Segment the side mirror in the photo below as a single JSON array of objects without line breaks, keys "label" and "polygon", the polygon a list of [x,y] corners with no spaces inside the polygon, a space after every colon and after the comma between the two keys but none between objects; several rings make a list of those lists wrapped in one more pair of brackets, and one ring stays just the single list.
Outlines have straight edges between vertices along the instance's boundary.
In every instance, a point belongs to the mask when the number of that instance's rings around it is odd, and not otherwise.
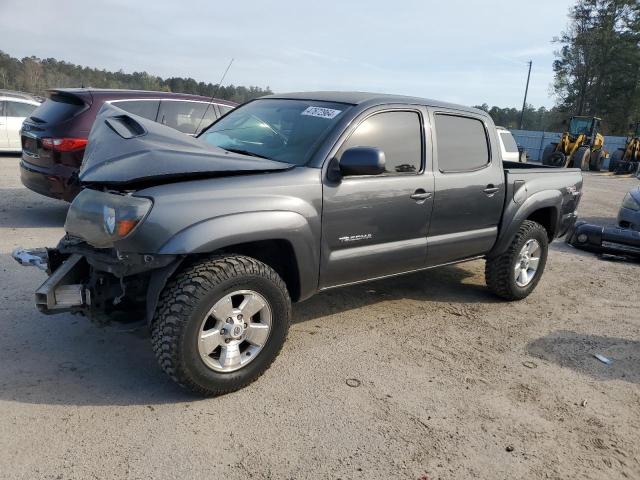
[{"label": "side mirror", "polygon": [[352,147],[343,152],[339,162],[339,168],[342,176],[363,175],[378,175],[385,172],[385,155],[383,151],[374,147]]}]

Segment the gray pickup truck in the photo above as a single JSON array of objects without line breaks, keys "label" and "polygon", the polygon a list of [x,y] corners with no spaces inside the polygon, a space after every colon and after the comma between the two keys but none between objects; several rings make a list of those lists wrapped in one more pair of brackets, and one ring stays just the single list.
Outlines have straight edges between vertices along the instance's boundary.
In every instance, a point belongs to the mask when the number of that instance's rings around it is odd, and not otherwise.
[{"label": "gray pickup truck", "polygon": [[43,313],[80,312],[98,320],[123,313],[130,318],[147,318],[158,363],[177,383],[204,396],[237,390],[259,377],[275,359],[287,336],[292,304],[328,289],[484,257],[488,290],[509,301],[525,298],[537,285],[545,267],[549,242],[565,233],[575,221],[575,211],[581,195],[582,179],[579,169],[555,169],[502,161],[495,125],[485,112],[452,104],[403,96],[356,93],[319,92],[275,95],[251,101],[223,116],[196,139],[110,106],[104,106],[91,132],[79,178],[84,189],[69,207],[64,237],[54,249],[13,252],[18,261],[46,269],[50,276],[36,292],[36,305]]}]

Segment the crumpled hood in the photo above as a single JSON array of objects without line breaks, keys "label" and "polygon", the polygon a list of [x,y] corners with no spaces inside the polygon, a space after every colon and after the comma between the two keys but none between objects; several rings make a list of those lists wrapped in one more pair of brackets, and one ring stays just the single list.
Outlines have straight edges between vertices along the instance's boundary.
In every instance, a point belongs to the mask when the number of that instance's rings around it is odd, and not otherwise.
[{"label": "crumpled hood", "polygon": [[232,153],[216,147],[171,128],[125,111],[110,104],[105,104],[101,109],[91,130],[79,175],[80,182],[86,184],[122,185],[154,181],[170,181],[174,179],[232,175],[293,169],[290,164]]}]

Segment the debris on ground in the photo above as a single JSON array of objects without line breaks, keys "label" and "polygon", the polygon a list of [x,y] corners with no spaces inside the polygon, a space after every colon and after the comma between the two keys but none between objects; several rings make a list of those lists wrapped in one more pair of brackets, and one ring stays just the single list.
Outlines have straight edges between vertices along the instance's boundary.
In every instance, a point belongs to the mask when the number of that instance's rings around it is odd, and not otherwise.
[{"label": "debris on ground", "polygon": [[605,364],[610,365],[612,362],[612,360],[602,355],[598,354],[594,354],[593,356],[600,361]]}]

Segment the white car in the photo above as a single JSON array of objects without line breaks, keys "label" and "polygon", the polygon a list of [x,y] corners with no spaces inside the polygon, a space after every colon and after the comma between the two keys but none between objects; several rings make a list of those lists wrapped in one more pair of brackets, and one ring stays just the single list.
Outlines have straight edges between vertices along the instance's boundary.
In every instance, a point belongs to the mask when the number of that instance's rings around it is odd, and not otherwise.
[{"label": "white car", "polygon": [[516,141],[510,131],[504,127],[496,126],[498,134],[503,161],[526,162],[526,153],[519,151]]},{"label": "white car", "polygon": [[24,120],[41,104],[38,100],[30,95],[17,92],[12,92],[0,90],[0,152],[22,152],[20,131]]}]

